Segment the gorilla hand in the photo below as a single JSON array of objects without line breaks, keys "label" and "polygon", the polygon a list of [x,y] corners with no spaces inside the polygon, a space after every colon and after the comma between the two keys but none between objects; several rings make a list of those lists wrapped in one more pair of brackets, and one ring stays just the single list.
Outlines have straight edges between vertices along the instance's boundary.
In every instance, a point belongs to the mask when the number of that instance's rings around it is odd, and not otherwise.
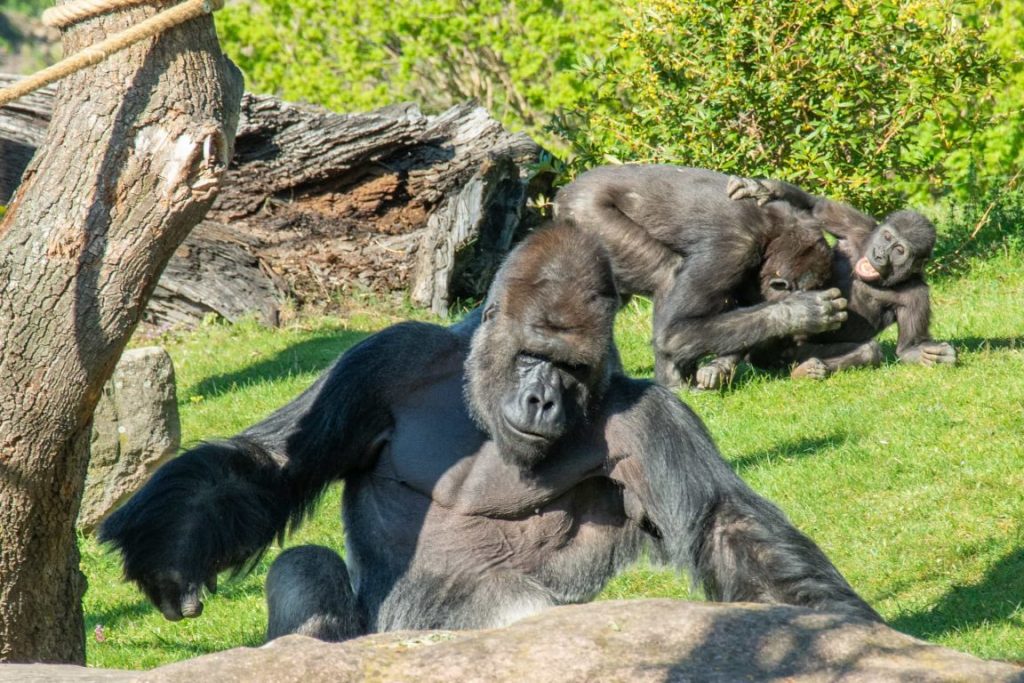
[{"label": "gorilla hand", "polygon": [[924,342],[907,350],[900,355],[900,361],[919,364],[926,366],[933,366],[941,364],[955,364],[957,355],[953,346],[945,342]]},{"label": "gorilla hand", "polygon": [[208,575],[205,579],[199,580],[195,577],[186,577],[182,572],[175,570],[161,570],[149,575],[137,578],[137,582],[147,596],[160,610],[164,617],[171,621],[177,621],[185,617],[192,618],[200,616],[203,610],[202,594],[204,587],[211,593],[216,593],[217,580],[215,572]]},{"label": "gorilla hand", "polygon": [[735,374],[738,358],[733,355],[717,357],[699,368],[696,373],[696,388],[702,390],[717,390],[731,383]]},{"label": "gorilla hand", "polygon": [[756,179],[734,176],[730,176],[728,180],[727,189],[728,196],[734,200],[749,198],[755,199],[758,206],[761,206],[770,201],[776,198],[771,188],[765,183]]},{"label": "gorilla hand", "polygon": [[281,493],[288,488],[276,475],[279,470],[265,451],[249,437],[236,437],[227,441],[202,444],[163,465],[145,486],[101,524],[99,539],[116,547],[123,554],[124,576],[136,583],[169,621],[201,615],[203,587],[214,593],[218,571],[243,566],[257,556],[287,523],[289,497]]},{"label": "gorilla hand", "polygon": [[823,291],[797,292],[775,305],[783,312],[788,329],[787,334],[813,334],[838,329],[847,318],[847,300],[841,296],[841,292],[837,287]]}]

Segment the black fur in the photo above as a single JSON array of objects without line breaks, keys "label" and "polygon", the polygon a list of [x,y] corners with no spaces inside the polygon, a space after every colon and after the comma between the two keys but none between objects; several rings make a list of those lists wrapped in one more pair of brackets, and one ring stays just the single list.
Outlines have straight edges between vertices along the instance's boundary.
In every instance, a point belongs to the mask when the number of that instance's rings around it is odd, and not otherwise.
[{"label": "black fur", "polygon": [[764,207],[755,200],[733,201],[727,195],[728,176],[708,170],[661,165],[606,166],[588,171],[558,193],[555,204],[556,215],[599,237],[609,252],[617,285],[623,295],[644,294],[654,298],[655,379],[670,387],[692,378],[699,359],[706,355],[740,354],[766,341],[835,329],[845,318],[845,302],[835,290],[819,291],[829,276],[831,255],[818,222],[805,211],[794,211],[790,205],[778,202]]},{"label": "black fur", "polygon": [[[779,510],[752,491],[721,458],[701,421],[667,389],[622,375],[611,337],[617,296],[607,256],[595,238],[564,224],[531,235],[510,257],[495,282],[484,310],[451,328],[409,323],[383,330],[346,353],[309,391],[238,437],[192,450],[162,468],[153,480],[103,526],[102,536],[122,549],[127,578],[136,581],[170,618],[199,614],[199,590],[222,569],[240,567],[301,517],[329,481],[344,479],[345,563],[330,550],[305,547],[284,553],[273,565],[267,583],[270,638],[294,631],[330,639],[392,629],[496,627],[550,606],[590,600],[646,547],[666,563],[690,572],[711,599],[780,602],[848,612],[873,620],[880,617],[860,599],[812,541],[795,529]],[[531,397],[562,406],[564,414],[552,423]]]}]

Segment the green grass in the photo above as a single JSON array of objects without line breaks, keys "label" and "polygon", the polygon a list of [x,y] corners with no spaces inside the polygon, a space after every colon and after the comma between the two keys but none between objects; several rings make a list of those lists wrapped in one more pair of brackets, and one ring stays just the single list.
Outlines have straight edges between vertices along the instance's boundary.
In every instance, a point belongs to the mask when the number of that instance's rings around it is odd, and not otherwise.
[{"label": "green grass", "polygon": [[[707,423],[727,460],[759,491],[777,502],[797,524],[820,544],[856,588],[896,629],[987,658],[1024,659],[1024,366],[1024,252],[1013,250],[992,256],[933,284],[934,334],[956,345],[961,363],[951,368],[904,367],[893,361],[893,334],[883,336],[889,360],[881,369],[849,371],[822,382],[795,382],[778,375],[743,370],[730,391],[681,395]],[[365,316],[345,321],[319,319],[274,332],[251,324],[215,325],[162,340],[175,360],[185,443],[235,433],[296,395],[340,352],[391,318]],[[251,575],[233,580],[222,577],[221,588],[200,619],[167,623],[133,587],[121,582],[117,559],[86,538],[81,545],[90,588],[85,599],[90,666],[145,668],[229,647],[260,644],[265,621],[261,584],[267,564],[279,549],[273,547]],[[643,562],[610,583],[602,598],[688,596],[688,578]],[[649,306],[640,301],[619,316],[617,332],[627,369],[634,375],[651,376]],[[313,541],[342,548],[336,488],[327,495],[316,515],[289,543]],[[96,625],[102,624],[103,642],[93,637]]]}]

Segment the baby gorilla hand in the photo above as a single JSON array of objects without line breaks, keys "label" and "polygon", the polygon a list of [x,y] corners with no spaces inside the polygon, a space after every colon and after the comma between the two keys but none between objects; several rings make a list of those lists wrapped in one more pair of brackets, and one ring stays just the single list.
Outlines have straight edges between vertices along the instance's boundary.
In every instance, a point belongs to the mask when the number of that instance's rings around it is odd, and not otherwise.
[{"label": "baby gorilla hand", "polygon": [[837,329],[847,318],[847,300],[842,297],[839,289],[833,288],[825,291],[795,292],[777,305],[785,311],[785,323],[788,328],[786,334],[792,335],[803,334],[814,334]]},{"label": "baby gorilla hand", "polygon": [[761,206],[775,198],[771,189],[763,182],[756,179],[734,176],[730,176],[728,180],[727,189],[728,196],[734,200],[738,200],[748,198],[754,198],[758,206]]},{"label": "baby gorilla hand", "polygon": [[166,619],[176,622],[184,617],[192,618],[200,616],[203,610],[202,593],[204,586],[211,593],[216,593],[216,573],[212,574],[204,580],[185,579],[180,571],[166,570],[139,579],[138,583],[148,597],[160,610]]},{"label": "baby gorilla hand", "polygon": [[920,364],[927,366],[931,366],[939,364],[955,364],[957,356],[954,347],[948,343],[944,342],[928,342],[920,345]]}]

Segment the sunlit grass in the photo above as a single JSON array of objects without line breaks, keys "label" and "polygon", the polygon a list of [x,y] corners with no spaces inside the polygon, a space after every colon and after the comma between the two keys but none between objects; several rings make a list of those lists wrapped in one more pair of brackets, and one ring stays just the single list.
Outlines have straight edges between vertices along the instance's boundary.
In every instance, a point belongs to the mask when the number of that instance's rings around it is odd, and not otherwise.
[{"label": "sunlit grass", "polygon": [[[1024,366],[1024,254],[1011,252],[980,261],[962,276],[937,282],[933,288],[935,337],[953,342],[961,357],[957,367],[932,369],[903,366],[893,360],[893,333],[883,336],[889,359],[881,369],[849,371],[822,382],[794,382],[783,376],[743,370],[732,388],[720,393],[680,394],[707,423],[726,458],[755,489],[775,501],[826,550],[850,581],[895,627],[923,638],[989,658],[1024,659]],[[382,313],[344,321],[322,318],[273,332],[251,323],[209,326],[162,340],[175,360],[185,444],[238,431],[294,397],[341,351],[394,319]],[[170,624],[148,605],[137,590],[121,581],[117,561],[88,538],[82,542],[84,568],[90,584],[85,603],[90,666],[147,667],[233,646],[259,644],[265,626],[262,581],[273,547],[251,575],[223,583],[201,618]],[[643,562],[610,583],[602,598],[688,596],[689,578]],[[650,306],[639,300],[618,317],[617,333],[628,372],[651,376]],[[342,549],[337,488],[324,499],[317,514],[290,543],[316,542]],[[93,635],[102,624],[103,642]]]}]

